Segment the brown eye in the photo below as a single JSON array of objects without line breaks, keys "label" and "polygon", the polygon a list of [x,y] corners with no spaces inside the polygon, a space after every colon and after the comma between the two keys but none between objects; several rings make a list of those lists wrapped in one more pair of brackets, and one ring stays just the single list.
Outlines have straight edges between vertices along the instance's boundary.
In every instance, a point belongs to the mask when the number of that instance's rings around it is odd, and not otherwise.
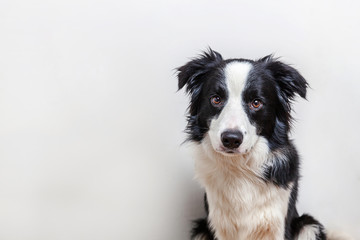
[{"label": "brown eye", "polygon": [[259,110],[263,105],[263,103],[258,99],[256,99],[252,101],[250,108],[252,108],[254,110]]},{"label": "brown eye", "polygon": [[221,98],[218,96],[214,96],[210,98],[212,105],[217,106],[219,106],[222,102]]}]

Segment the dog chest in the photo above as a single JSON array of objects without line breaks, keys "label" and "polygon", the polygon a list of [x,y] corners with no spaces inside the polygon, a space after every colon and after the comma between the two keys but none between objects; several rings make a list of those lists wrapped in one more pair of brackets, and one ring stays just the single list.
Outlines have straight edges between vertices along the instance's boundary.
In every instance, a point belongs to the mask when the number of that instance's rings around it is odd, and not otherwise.
[{"label": "dog chest", "polygon": [[265,183],[256,176],[250,177],[245,173],[234,176],[233,173],[217,171],[207,175],[202,174],[198,174],[198,177],[203,176],[200,180],[204,186],[206,190],[209,206],[209,217],[212,228],[215,230],[216,235],[219,240],[250,239],[284,239],[285,220],[290,193],[290,189],[283,189],[271,183]]}]

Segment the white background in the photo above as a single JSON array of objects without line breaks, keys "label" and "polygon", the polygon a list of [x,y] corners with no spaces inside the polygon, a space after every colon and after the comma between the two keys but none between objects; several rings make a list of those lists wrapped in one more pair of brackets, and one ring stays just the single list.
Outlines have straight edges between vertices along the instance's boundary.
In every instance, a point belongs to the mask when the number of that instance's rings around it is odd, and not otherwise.
[{"label": "white background", "polygon": [[359,131],[360,115],[360,60],[360,7],[357,1],[196,1],[192,0],[160,1],[79,0],[65,1],[2,1],[0,8],[0,240],[96,239],[175,240],[189,239],[190,220],[203,216],[202,201],[203,191],[193,179],[193,162],[189,148],[181,144],[184,139],[186,99],[182,91],[177,93],[177,82],[174,69],[210,46],[227,58],[239,57],[256,59],[271,53],[298,68],[311,85],[307,101],[301,100],[295,106],[297,123],[292,133],[303,160],[299,212],[310,212],[330,229],[342,229],[360,239],[360,135]]}]

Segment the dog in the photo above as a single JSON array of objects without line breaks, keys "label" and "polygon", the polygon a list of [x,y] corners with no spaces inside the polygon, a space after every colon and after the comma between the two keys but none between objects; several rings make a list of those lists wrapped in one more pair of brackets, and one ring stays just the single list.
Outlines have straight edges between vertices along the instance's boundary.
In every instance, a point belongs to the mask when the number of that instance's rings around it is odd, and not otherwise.
[{"label": "dog", "polygon": [[195,152],[195,177],[205,189],[204,201],[207,218],[195,220],[191,235],[191,240],[294,240],[328,240],[323,225],[313,217],[307,214],[299,215],[296,208],[299,176],[299,156],[293,142],[289,138],[289,132],[292,124],[291,107],[296,95],[306,99],[308,83],[296,69],[282,62],[270,55],[257,60],[241,59],[223,59],[219,53],[210,49],[177,69],[178,89],[184,88],[190,99],[188,111],[186,132],[188,136],[187,140],[194,144]]}]

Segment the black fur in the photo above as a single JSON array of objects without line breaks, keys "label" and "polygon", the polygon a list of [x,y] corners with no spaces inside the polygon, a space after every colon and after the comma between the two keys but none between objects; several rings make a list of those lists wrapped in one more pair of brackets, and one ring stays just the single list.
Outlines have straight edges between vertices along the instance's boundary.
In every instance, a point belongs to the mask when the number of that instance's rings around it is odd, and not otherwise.
[{"label": "black fur", "polygon": [[205,52],[200,57],[194,59],[182,67],[178,68],[178,84],[179,90],[186,85],[186,91],[190,96],[188,123],[186,131],[189,135],[188,140],[191,140],[199,142],[203,139],[204,135],[208,130],[208,119],[219,113],[219,109],[213,109],[207,105],[201,104],[201,101],[204,97],[204,89],[215,92],[219,90],[226,91],[226,88],[220,86],[221,82],[215,80],[220,77],[221,79],[220,65],[223,65],[223,60],[220,54],[211,50],[207,53]]},{"label": "black fur", "polygon": [[215,240],[214,233],[212,229],[210,227],[208,223],[208,219],[207,217],[209,213],[209,208],[206,194],[204,194],[204,207],[207,215],[206,218],[200,219],[193,221],[193,227],[191,233],[191,239],[196,239],[194,238],[200,235],[206,236],[206,239],[209,240]]},{"label": "black fur", "polygon": [[[209,49],[209,51],[194,59],[178,69],[178,86],[180,90],[186,86],[186,91],[190,96],[188,122],[186,130],[188,134],[188,140],[200,143],[209,129],[210,121],[221,113],[223,107],[213,107],[208,98],[215,95],[220,96],[226,105],[228,94],[225,82],[224,70],[226,65],[235,61],[251,63],[252,67],[242,94],[243,106],[251,123],[256,127],[257,134],[267,139],[269,148],[273,155],[273,164],[264,166],[263,180],[285,189],[289,188],[289,184],[293,183],[291,194],[288,205],[288,210],[285,222],[285,239],[294,239],[305,225],[314,224],[318,226],[320,233],[317,239],[326,239],[322,225],[309,215],[303,215],[299,217],[296,207],[299,175],[299,157],[295,147],[288,136],[292,124],[291,111],[291,105],[296,95],[306,99],[307,82],[296,69],[279,61],[270,55],[256,61],[245,59],[234,59],[224,60],[219,53]],[[213,232],[208,223],[208,218],[195,220],[192,235],[192,239],[199,235],[204,235],[210,240],[215,239]],[[260,99],[265,105],[258,111],[253,111],[247,106],[255,99]],[[208,214],[208,207],[205,194],[205,207]]]},{"label": "black fur", "polygon": [[289,141],[289,144],[280,149],[282,153],[282,158],[283,156],[292,161],[287,161],[287,162],[279,160],[274,161],[273,165],[269,166],[265,169],[265,176],[266,180],[270,181],[281,187],[286,188],[288,187],[288,183],[292,182],[296,182],[299,178],[299,158],[296,150],[294,146]]},{"label": "black fur", "polygon": [[306,214],[305,214],[300,217],[294,219],[291,224],[292,236],[291,240],[292,239],[293,239],[299,234],[303,227],[304,227],[307,225],[316,225],[319,230],[319,234],[316,235],[316,240],[326,240],[326,235],[323,226],[316,220],[311,216]]}]

